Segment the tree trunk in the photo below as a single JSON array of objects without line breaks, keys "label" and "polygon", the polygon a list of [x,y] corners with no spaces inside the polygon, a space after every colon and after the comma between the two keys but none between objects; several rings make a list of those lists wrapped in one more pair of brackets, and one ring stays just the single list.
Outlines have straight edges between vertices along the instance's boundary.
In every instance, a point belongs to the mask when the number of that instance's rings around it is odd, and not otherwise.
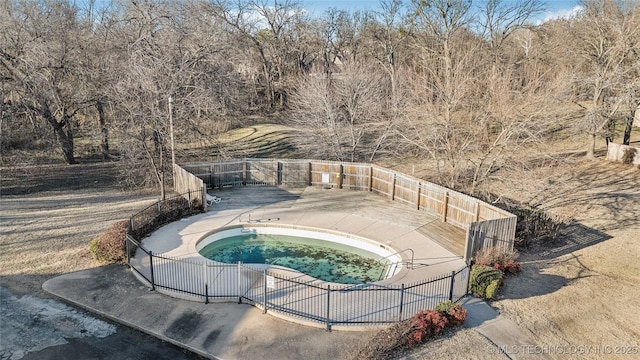
[{"label": "tree trunk", "polygon": [[62,120],[59,123],[46,105],[43,105],[42,114],[46,121],[52,126],[62,150],[65,161],[70,165],[73,164],[77,164],[74,155],[74,143],[73,132],[71,128],[71,121],[70,116],[64,115]]},{"label": "tree trunk", "polygon": [[98,100],[96,103],[96,108],[98,112],[98,116],[99,124],[101,131],[101,148],[103,159],[108,159],[110,154],[109,153],[108,130],[106,123],[102,101]]},{"label": "tree trunk", "polygon": [[595,154],[596,138],[597,136],[594,132],[593,134],[589,134],[589,143],[587,149],[586,157],[590,159],[594,159],[595,158]]},{"label": "tree trunk", "polygon": [[634,116],[632,115],[626,118],[625,124],[625,128],[623,138],[623,144],[625,145],[629,145],[630,143],[630,139],[632,128],[632,127],[634,120]]}]

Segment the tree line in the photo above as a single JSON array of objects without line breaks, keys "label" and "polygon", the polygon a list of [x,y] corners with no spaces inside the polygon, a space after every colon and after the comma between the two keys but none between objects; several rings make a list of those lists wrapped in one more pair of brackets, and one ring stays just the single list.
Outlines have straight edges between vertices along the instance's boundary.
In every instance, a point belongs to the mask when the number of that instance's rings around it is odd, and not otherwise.
[{"label": "tree line", "polygon": [[[129,179],[163,187],[170,170],[170,115],[174,120],[176,142],[197,142],[229,128],[239,116],[279,114],[278,121],[298,129],[295,145],[303,156],[329,160],[358,161],[412,157],[429,160],[437,169],[433,180],[474,193],[497,172],[524,166],[528,154],[544,147],[560,130],[574,133],[589,157],[593,157],[598,137],[611,141],[622,125],[621,142],[629,143],[633,119],[640,103],[640,8],[637,0],[583,0],[576,16],[534,24],[545,9],[540,0],[382,0],[375,11],[350,12],[333,8],[313,17],[296,0],[2,0],[0,7],[0,125],[3,152],[35,142],[54,142],[68,165],[76,162],[75,140],[79,131],[89,131],[100,139],[100,150],[105,158],[116,158],[127,166]],[[117,152],[109,143],[118,138]]]}]

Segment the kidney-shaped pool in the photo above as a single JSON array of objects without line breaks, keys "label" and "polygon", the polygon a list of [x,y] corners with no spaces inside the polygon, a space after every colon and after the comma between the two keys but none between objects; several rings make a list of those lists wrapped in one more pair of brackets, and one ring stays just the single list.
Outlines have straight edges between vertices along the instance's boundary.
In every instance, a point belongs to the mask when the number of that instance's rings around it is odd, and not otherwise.
[{"label": "kidney-shaped pool", "polygon": [[211,260],[224,263],[265,264],[289,268],[320,280],[336,283],[351,284],[359,284],[379,281],[393,276],[401,270],[402,259],[393,249],[371,240],[346,234],[291,227],[259,226],[244,226],[240,227],[225,228],[210,234],[199,241],[196,248],[201,255]]}]

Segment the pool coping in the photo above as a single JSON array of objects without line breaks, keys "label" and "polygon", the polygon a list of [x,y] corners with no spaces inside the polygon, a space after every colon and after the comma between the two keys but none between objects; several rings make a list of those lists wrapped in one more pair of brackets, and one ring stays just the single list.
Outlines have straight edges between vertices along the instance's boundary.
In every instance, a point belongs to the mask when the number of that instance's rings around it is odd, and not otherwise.
[{"label": "pool coping", "polygon": [[[329,243],[341,244],[347,247],[364,251],[372,255],[376,255],[376,258],[369,257],[371,260],[378,261],[378,267],[383,266],[382,271],[386,265],[396,265],[392,276],[388,276],[391,266],[387,271],[387,276],[372,283],[378,283],[399,274],[411,260],[404,252],[401,252],[394,248],[373,240],[355,235],[337,231],[298,225],[284,224],[277,224],[249,223],[248,224],[232,225],[214,230],[206,234],[196,241],[196,249],[199,253],[208,246],[218,241],[225,239],[226,237],[213,240],[205,240],[220,233],[231,232],[236,229],[282,229],[282,232],[267,230],[261,234],[285,235],[294,236],[300,238],[314,239]],[[269,270],[281,270],[299,274],[308,275],[301,271],[281,265],[258,263],[243,263],[246,265],[263,265],[267,267],[260,267]],[[328,235],[329,238],[334,237],[339,239],[316,238],[313,234],[319,234]],[[302,232],[295,235],[285,234],[285,230],[290,230]],[[312,277],[309,275],[312,279],[333,284],[334,282]],[[384,265],[379,262],[384,259],[388,259],[390,263]],[[236,236],[246,234],[240,230],[240,234],[227,234],[227,236]],[[223,262],[207,259],[215,264],[226,264]],[[260,235],[260,230],[256,231]],[[364,284],[362,282],[354,284]],[[206,241],[205,245],[201,244]]]}]

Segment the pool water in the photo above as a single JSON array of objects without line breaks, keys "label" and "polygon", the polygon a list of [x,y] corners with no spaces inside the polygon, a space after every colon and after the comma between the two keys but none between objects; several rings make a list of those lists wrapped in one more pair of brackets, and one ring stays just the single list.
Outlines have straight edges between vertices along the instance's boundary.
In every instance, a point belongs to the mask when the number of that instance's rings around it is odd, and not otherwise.
[{"label": "pool water", "polygon": [[379,263],[380,256],[362,249],[327,241],[295,236],[275,234],[259,234],[251,233],[232,236],[211,242],[199,251],[201,255],[211,260],[226,263],[256,263],[282,266],[293,269],[318,279],[330,282],[349,284],[359,284],[378,281],[385,268],[386,262]]}]

